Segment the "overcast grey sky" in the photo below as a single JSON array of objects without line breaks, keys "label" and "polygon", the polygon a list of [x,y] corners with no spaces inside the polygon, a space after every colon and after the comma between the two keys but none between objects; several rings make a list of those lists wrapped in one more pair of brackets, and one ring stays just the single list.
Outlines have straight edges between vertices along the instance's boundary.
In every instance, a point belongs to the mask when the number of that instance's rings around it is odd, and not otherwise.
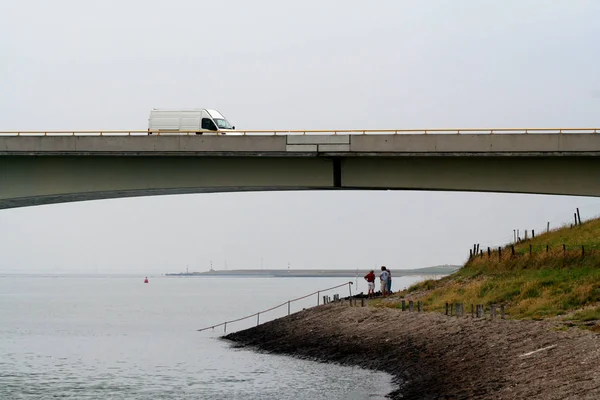
[{"label": "overcast grey sky", "polygon": [[[239,129],[370,129],[500,127],[600,127],[600,2],[596,0],[412,1],[391,0],[355,1],[178,0],[162,1],[1,0],[0,5],[0,130],[55,129],[146,129],[149,110],[154,107],[184,108],[201,107],[218,109]],[[277,193],[209,194],[125,199],[64,204],[0,211],[0,272],[138,272],[142,274],[205,269],[211,260],[216,268],[258,268],[282,268],[353,268],[385,264],[395,269],[463,262],[472,242],[496,245],[509,241],[513,229],[542,229],[549,220],[553,225],[570,220],[575,207],[580,207],[584,217],[600,214],[600,199],[496,194],[417,192],[305,192]]]}]

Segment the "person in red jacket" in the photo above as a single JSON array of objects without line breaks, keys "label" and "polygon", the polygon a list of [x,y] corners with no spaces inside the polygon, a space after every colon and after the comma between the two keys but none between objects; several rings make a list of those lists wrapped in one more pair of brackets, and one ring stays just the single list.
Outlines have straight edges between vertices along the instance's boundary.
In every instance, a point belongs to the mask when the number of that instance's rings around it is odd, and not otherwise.
[{"label": "person in red jacket", "polygon": [[364,278],[368,283],[368,298],[370,298],[374,297],[375,281],[376,276],[375,278],[374,270],[371,270]]}]

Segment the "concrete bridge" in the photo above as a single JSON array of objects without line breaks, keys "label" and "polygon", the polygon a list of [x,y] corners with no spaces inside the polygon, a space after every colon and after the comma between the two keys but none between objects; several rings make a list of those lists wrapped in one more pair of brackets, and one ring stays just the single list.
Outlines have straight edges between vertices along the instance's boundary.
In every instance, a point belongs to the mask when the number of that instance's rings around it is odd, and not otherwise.
[{"label": "concrete bridge", "polygon": [[218,135],[135,135],[131,133],[86,135],[50,133],[33,134],[0,132],[0,209],[65,202],[139,196],[210,192],[307,190],[419,190],[527,193],[565,195],[600,196],[600,128],[587,130],[529,130],[521,132],[494,130],[493,134],[473,134],[465,130],[432,134],[398,131],[363,133],[359,131],[338,131],[333,134],[273,134],[228,136]]}]

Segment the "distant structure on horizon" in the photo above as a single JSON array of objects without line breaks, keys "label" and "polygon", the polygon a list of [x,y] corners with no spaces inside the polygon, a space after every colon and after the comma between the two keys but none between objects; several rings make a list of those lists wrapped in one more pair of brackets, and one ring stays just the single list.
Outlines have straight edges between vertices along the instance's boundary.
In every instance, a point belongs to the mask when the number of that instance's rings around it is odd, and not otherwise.
[{"label": "distant structure on horizon", "polygon": [[[289,262],[287,269],[276,269],[270,270],[266,269],[214,270],[211,263],[210,269],[205,272],[191,272],[187,271],[183,273],[166,273],[165,276],[216,276],[255,277],[259,276],[266,277],[344,277],[353,278],[361,274],[367,274],[371,269],[358,270],[356,269],[315,269],[291,270]],[[394,269],[394,276],[398,277],[412,275],[448,275],[460,268],[460,265],[441,265],[437,266],[415,269]]]}]

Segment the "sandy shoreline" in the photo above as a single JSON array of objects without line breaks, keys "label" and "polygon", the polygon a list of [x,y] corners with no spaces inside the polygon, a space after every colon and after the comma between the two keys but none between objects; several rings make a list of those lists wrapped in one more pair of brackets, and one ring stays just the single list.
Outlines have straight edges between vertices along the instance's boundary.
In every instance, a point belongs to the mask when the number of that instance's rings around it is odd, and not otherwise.
[{"label": "sandy shoreline", "polygon": [[400,388],[390,395],[395,399],[600,399],[600,335],[576,329],[560,332],[549,322],[474,319],[470,317],[449,317],[436,313],[410,313],[391,309],[329,304],[303,311],[250,329],[229,334],[224,338],[245,346],[252,346],[264,351],[329,362],[351,365],[387,372],[393,375]]}]

